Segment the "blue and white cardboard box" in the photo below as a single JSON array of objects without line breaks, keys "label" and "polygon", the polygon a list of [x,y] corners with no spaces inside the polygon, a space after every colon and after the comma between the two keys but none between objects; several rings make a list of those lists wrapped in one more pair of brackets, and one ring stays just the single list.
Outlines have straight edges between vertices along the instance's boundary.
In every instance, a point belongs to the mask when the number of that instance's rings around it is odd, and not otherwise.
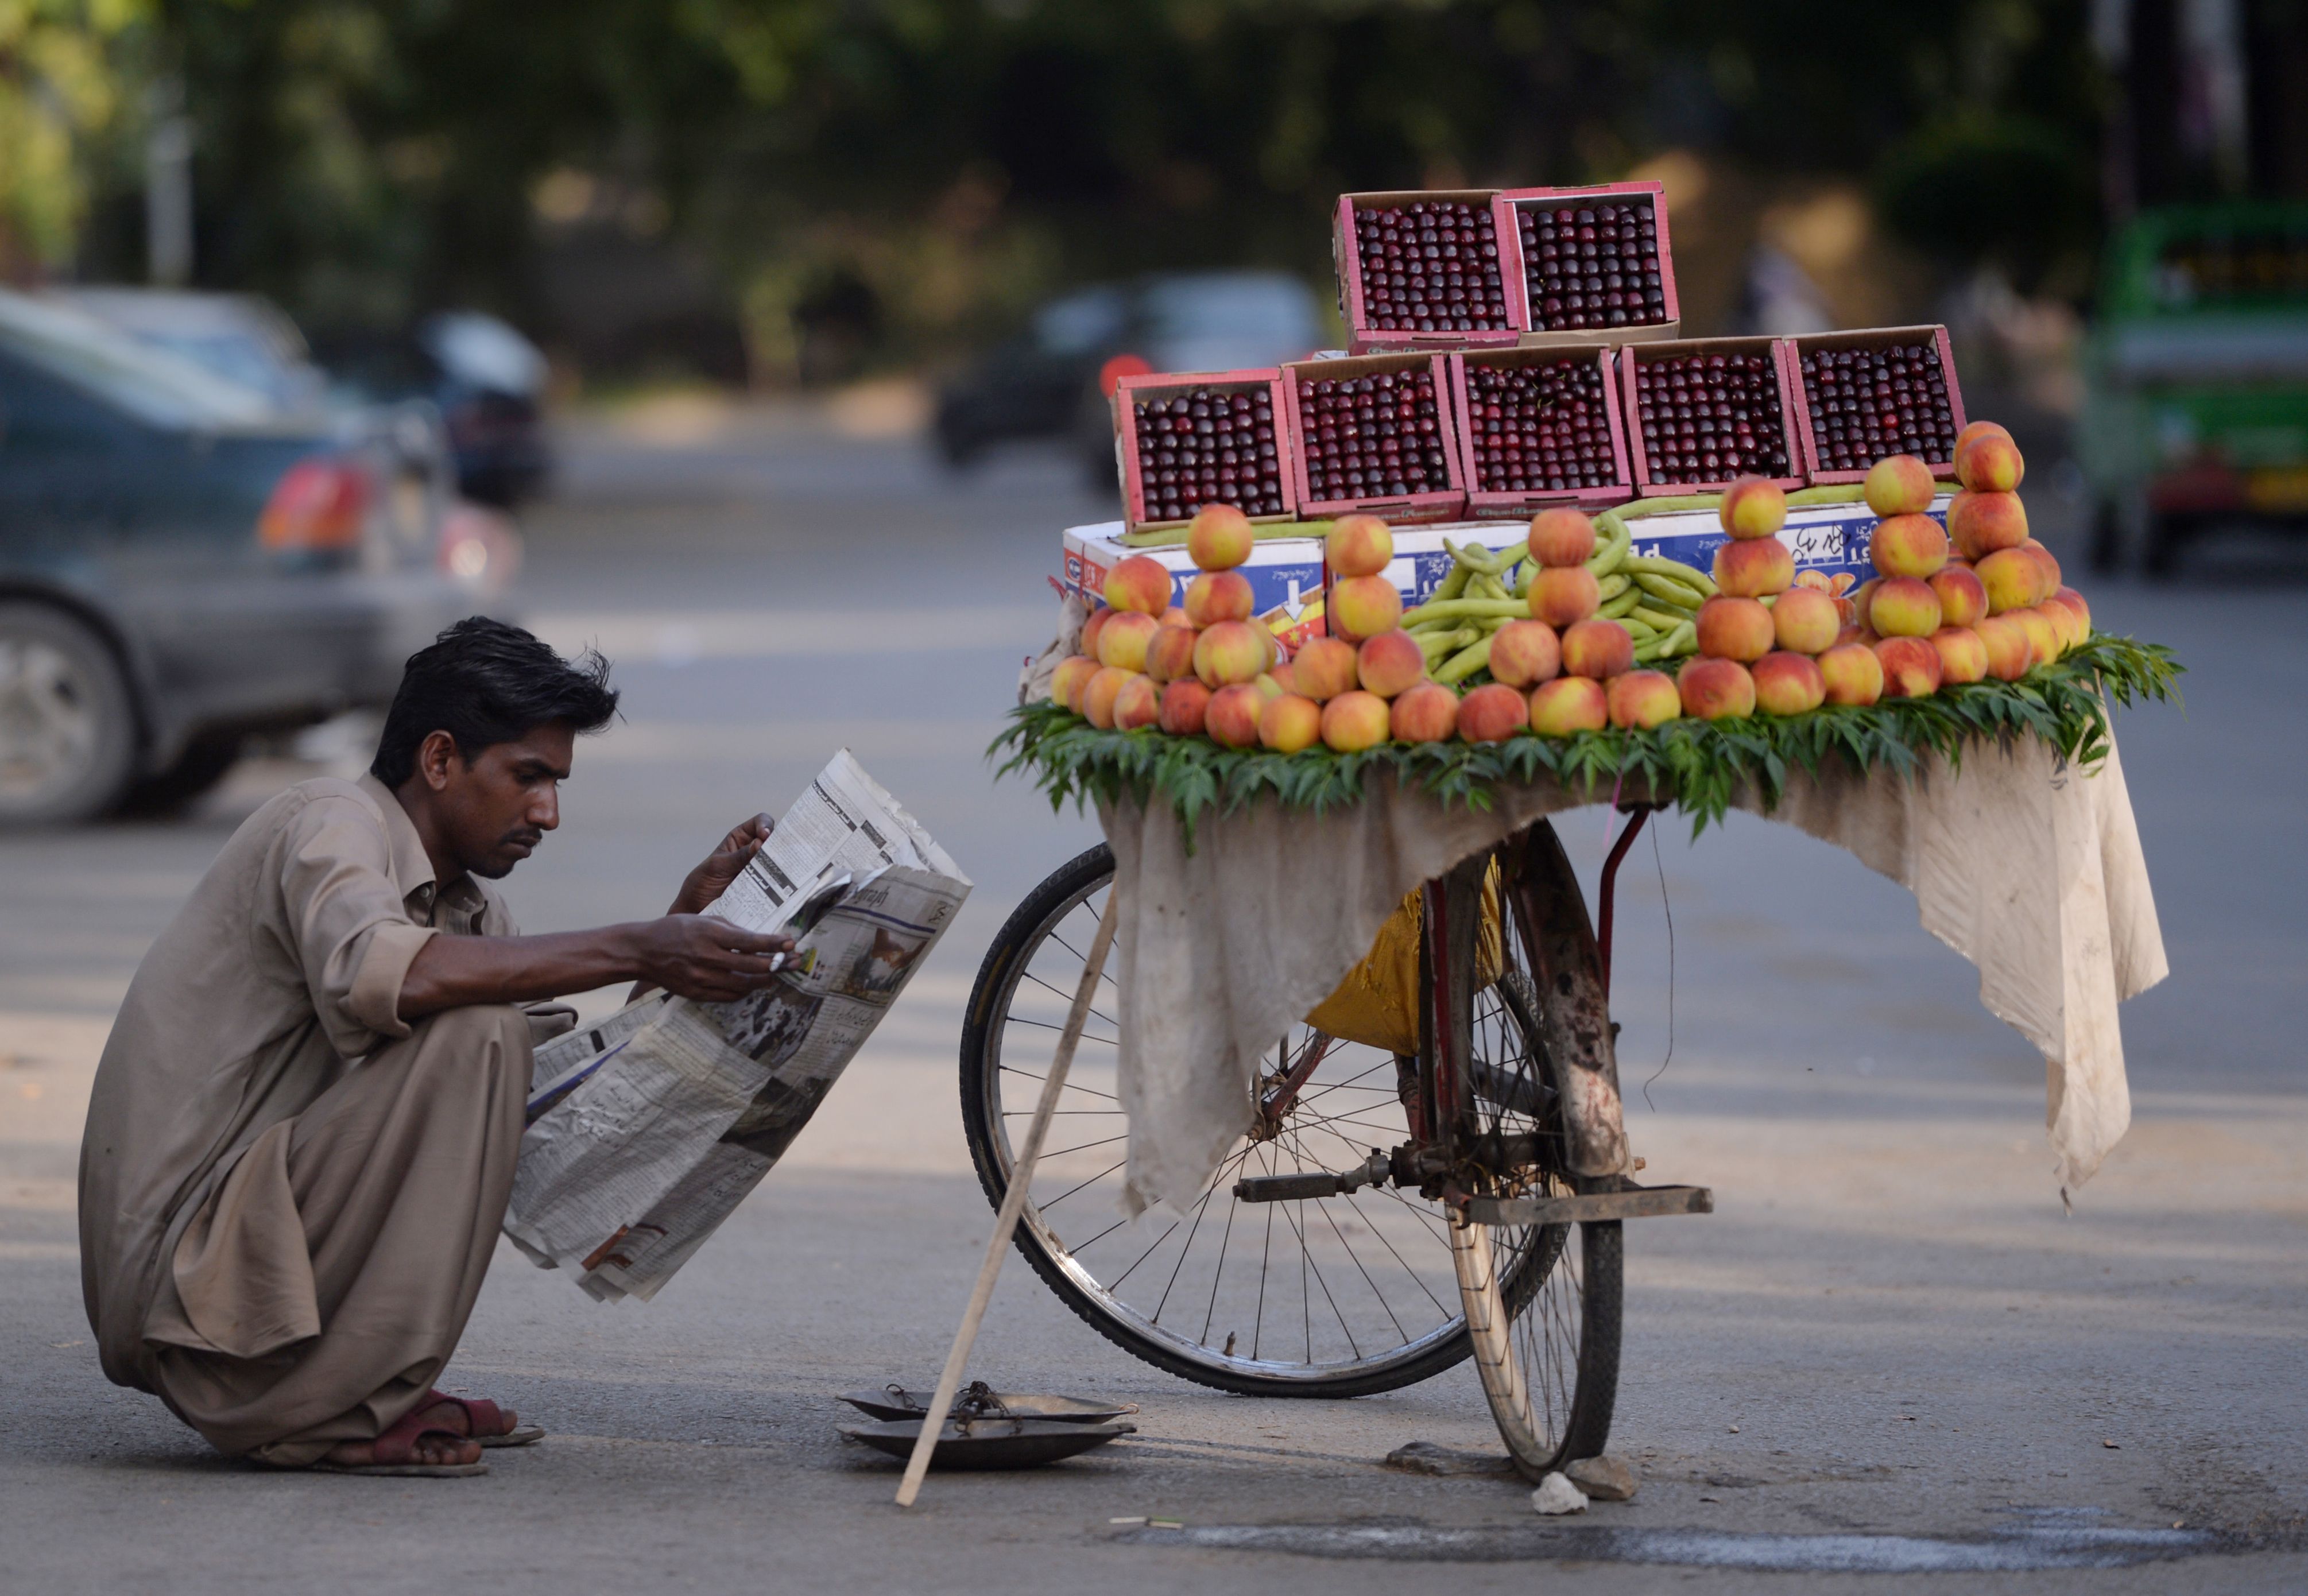
[{"label": "blue and white cardboard box", "polygon": [[[1798,582],[1842,598],[1875,574],[1869,554],[1869,538],[1879,519],[1864,503],[1792,507],[1778,537],[1793,553]],[[1671,512],[1628,519],[1634,554],[1672,559],[1711,574],[1717,550],[1729,539],[1713,509]],[[1928,513],[1944,527],[1950,497],[1935,498]]]},{"label": "blue and white cardboard box", "polygon": [[[1290,652],[1324,630],[1323,543],[1316,538],[1261,538],[1240,571],[1252,585],[1253,617],[1266,625]],[[1125,527],[1118,521],[1069,529],[1063,534],[1061,571],[1056,582],[1062,591],[1085,595],[1094,606],[1100,601],[1107,574],[1122,560],[1140,554],[1154,558],[1172,574],[1173,604],[1183,604],[1185,588],[1198,570],[1184,545],[1136,549],[1119,541]]]}]

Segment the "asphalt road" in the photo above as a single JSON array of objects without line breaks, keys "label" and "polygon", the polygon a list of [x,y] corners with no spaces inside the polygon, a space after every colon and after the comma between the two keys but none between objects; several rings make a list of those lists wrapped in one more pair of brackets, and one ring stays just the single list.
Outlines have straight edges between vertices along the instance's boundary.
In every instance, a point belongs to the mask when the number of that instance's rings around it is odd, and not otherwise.
[{"label": "asphalt road", "polygon": [[[954,1103],[959,1014],[983,943],[1032,883],[1096,835],[982,761],[1025,652],[1047,636],[1055,530],[1096,512],[1056,460],[1019,456],[957,484],[909,443],[796,422],[667,410],[573,434],[560,498],[535,514],[519,608],[558,643],[598,641],[616,658],[627,720],[581,748],[559,833],[506,886],[524,925],[551,929],[655,912],[709,841],[754,808],[776,809],[845,742],[940,838],[977,883],[964,919],[780,1169],[657,1303],[606,1308],[503,1249],[450,1382],[511,1402],[554,1433],[477,1481],[388,1481],[263,1474],[220,1462],[151,1400],[101,1381],[77,1300],[71,1183],[89,1071],[135,961],[242,815],[316,763],[251,763],[194,818],[0,841],[0,1591],[553,1590],[1380,1590],[1425,1575],[1460,1588],[1839,1590],[1904,1568],[1911,1589],[2295,1591],[2308,1585],[2308,1120],[2304,718],[2308,635],[2297,565],[2231,563],[2171,591],[2090,583],[2100,623],[2172,643],[2190,666],[2187,710],[2133,712],[2120,728],[2175,976],[2123,1011],[2137,1111],[2133,1131],[2065,1215],[2048,1170],[2039,1060],[1976,1003],[1976,973],[1921,931],[1906,893],[1796,833],[1744,818],[1693,844],[1673,827],[1627,873],[1616,970],[1631,1131],[1653,1178],[1714,1186],[1715,1216],[1630,1225],[1626,1360],[1613,1448],[1644,1477],[1636,1502],[1541,1522],[1510,1480],[1408,1475],[1382,1462],[1407,1441],[1496,1453],[1472,1370],[1347,1404],[1248,1401],[1204,1392],[1136,1363],[1081,1326],[1013,1259],[971,1371],[1003,1385],[1109,1394],[1142,1404],[1139,1436],[1041,1473],[934,1478],[914,1512],[891,1506],[894,1471],[837,1439],[840,1390],[934,1376],[991,1219],[969,1169]],[[1585,810],[1561,827],[1591,881],[1604,817]]]}]

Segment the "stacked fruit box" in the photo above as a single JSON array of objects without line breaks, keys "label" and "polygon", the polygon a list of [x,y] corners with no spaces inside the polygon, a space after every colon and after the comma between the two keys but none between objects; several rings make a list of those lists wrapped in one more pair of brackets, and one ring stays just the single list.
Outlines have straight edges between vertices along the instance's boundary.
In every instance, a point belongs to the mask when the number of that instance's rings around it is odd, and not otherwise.
[{"label": "stacked fruit box", "polygon": [[1397,522],[1455,521],[1468,506],[1445,356],[1408,352],[1295,363],[1281,367],[1286,427],[1296,496],[1303,519],[1322,519],[1359,511]]},{"label": "stacked fruit box", "polygon": [[1601,507],[1632,496],[1633,481],[1611,355],[1605,349],[1518,349],[1511,350],[1468,350],[1447,357],[1457,436],[1470,516],[1527,516],[1554,503]]},{"label": "stacked fruit box", "polygon": [[1622,401],[1633,457],[1636,494],[1644,497],[1721,492],[1740,476],[1760,476],[1787,488],[1803,486],[1800,449],[1781,341],[1767,338],[1726,338],[1663,342],[1622,349],[1618,361]]},{"label": "stacked fruit box", "polygon": [[1954,446],[1967,422],[1946,328],[1940,326],[1916,326],[1798,336],[1781,342],[1786,387],[1796,418],[1805,477],[1815,485],[1861,481],[1876,460],[1899,453],[1924,459],[1937,477],[1952,477]]},{"label": "stacked fruit box", "polygon": [[1279,371],[1267,368],[1209,374],[1147,375],[1123,377],[1116,384],[1112,404],[1117,432],[1117,459],[1128,519],[1133,528],[1182,526],[1206,503],[1231,503],[1256,522],[1295,519],[1296,509]]}]

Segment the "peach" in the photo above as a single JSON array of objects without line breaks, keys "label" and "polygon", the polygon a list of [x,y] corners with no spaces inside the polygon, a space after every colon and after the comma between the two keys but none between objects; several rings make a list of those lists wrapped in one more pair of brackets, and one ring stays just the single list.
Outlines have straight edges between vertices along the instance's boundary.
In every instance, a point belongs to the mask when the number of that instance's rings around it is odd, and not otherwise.
[{"label": "peach", "polygon": [[1582,730],[1601,730],[1610,723],[1609,695],[1600,681],[1573,675],[1546,682],[1532,693],[1525,711],[1529,728],[1544,736],[1561,737]]},{"label": "peach", "polygon": [[1937,488],[1927,463],[1912,454],[1897,454],[1878,461],[1869,469],[1863,484],[1864,499],[1878,517],[1888,519],[1928,510]]},{"label": "peach", "polygon": [[1225,505],[1207,505],[1198,512],[1188,528],[1187,548],[1195,564],[1202,572],[1218,572],[1234,569],[1246,562],[1254,548],[1255,532],[1247,517],[1236,507]]},{"label": "peach", "polygon": [[1223,622],[1201,633],[1193,653],[1195,674],[1211,689],[1248,682],[1263,671],[1270,659],[1262,629],[1244,621]]},{"label": "peach", "polygon": [[1957,475],[1964,487],[1977,492],[2010,492],[2017,489],[2024,477],[2024,460],[2009,435],[1982,434],[1957,450],[1954,462]]},{"label": "peach", "polygon": [[2002,681],[2020,680],[2034,664],[2033,650],[2025,628],[2010,615],[1986,617],[1972,627],[1985,647],[1987,673]]},{"label": "peach", "polygon": [[1783,592],[1770,611],[1778,648],[1799,654],[1816,656],[1833,645],[1842,625],[1835,600],[1817,589],[1798,586]]},{"label": "peach", "polygon": [[1985,593],[1990,615],[1998,615],[2026,608],[2037,601],[2042,573],[2033,557],[2023,548],[2014,548],[1992,552],[1978,562],[1974,570]]},{"label": "peach", "polygon": [[1115,703],[1122,688],[1137,677],[1137,673],[1114,667],[1104,667],[1093,675],[1082,689],[1082,714],[1096,727],[1103,729],[1114,727]]},{"label": "peach", "polygon": [[1641,669],[1629,672],[1610,679],[1605,693],[1611,723],[1618,727],[1649,729],[1680,717],[1682,711],[1680,693],[1674,679],[1657,670]]},{"label": "peach", "polygon": [[1183,606],[1174,604],[1158,617],[1159,625],[1167,627],[1187,627],[1194,625]]},{"label": "peach", "polygon": [[1794,583],[1795,570],[1792,553],[1786,545],[1774,537],[1728,542],[1718,548],[1713,564],[1713,578],[1724,594],[1756,598],[1782,592]]},{"label": "peach", "polygon": [[1939,523],[1925,514],[1906,514],[1878,522],[1870,537],[1870,556],[1876,570],[1885,577],[1926,578],[1944,566],[1949,557],[1949,538]]},{"label": "peach", "polygon": [[1933,634],[1929,641],[1940,655],[1942,683],[1976,683],[1987,674],[1988,656],[1985,641],[1969,625],[1948,625]]},{"label": "peach", "polygon": [[1873,595],[1882,584],[1882,577],[1874,577],[1860,584],[1850,596],[1849,601],[1853,608],[1847,622],[1864,629],[1871,629],[1869,613]]},{"label": "peach", "polygon": [[1899,636],[1925,638],[1939,628],[1942,620],[1940,599],[1930,584],[1915,577],[1886,577],[1874,595],[1868,609],[1872,629],[1885,638]]},{"label": "peach", "polygon": [[1735,479],[1724,494],[1718,512],[1721,526],[1736,540],[1759,539],[1772,537],[1785,522],[1787,509],[1784,491],[1775,483],[1760,476],[1744,475]]},{"label": "peach", "polygon": [[1592,616],[1601,604],[1598,578],[1582,565],[1543,568],[1536,574],[1529,591],[1529,611],[1534,618],[1555,628],[1568,627]]},{"label": "peach", "polygon": [[1122,686],[1115,696],[1113,707],[1113,722],[1115,729],[1126,730],[1154,724],[1159,718],[1160,689],[1151,678],[1144,675],[1134,675]]},{"label": "peach", "polygon": [[2045,602],[2058,601],[2064,604],[2074,612],[2080,624],[2080,640],[2088,639],[2091,633],[2090,611],[2087,601],[2078,590],[2062,585]]},{"label": "peach", "polygon": [[2031,649],[2031,666],[2048,665],[2057,659],[2061,651],[2059,636],[2048,617],[2038,608],[2029,607],[2010,611],[2010,617],[2023,627]]},{"label": "peach", "polygon": [[1710,720],[1752,715],[1756,704],[1755,684],[1745,664],[1728,659],[1701,657],[1686,662],[1678,675],[1677,686],[1684,715]]},{"label": "peach", "polygon": [[1108,574],[1103,592],[1107,604],[1115,610],[1143,613],[1150,617],[1160,617],[1170,606],[1173,589],[1172,574],[1157,560],[1148,556],[1134,556],[1120,561]]},{"label": "peach", "polygon": [[1270,672],[1262,672],[1248,684],[1260,694],[1262,701],[1268,703],[1285,695],[1289,690],[1284,684]]},{"label": "peach", "polygon": [[1997,550],[2020,545],[2028,539],[2028,521],[2022,502],[2016,493],[1976,492],[1967,489],[1959,492],[1950,503],[1947,529],[1958,552],[1966,559],[1975,562]]},{"label": "peach", "polygon": [[1530,554],[1543,568],[1561,568],[1580,565],[1593,556],[1597,543],[1592,522],[1585,513],[1574,508],[1557,507],[1544,510],[1531,519],[1529,543]]},{"label": "peach", "polygon": [[1305,695],[1297,683],[1295,669],[1295,661],[1286,660],[1270,665],[1258,680],[1274,682],[1280,692]]},{"label": "peach", "polygon": [[1803,713],[1818,708],[1824,699],[1826,685],[1817,664],[1805,654],[1789,651],[1774,651],[1755,661],[1750,669],[1757,708],[1781,716]]},{"label": "peach", "polygon": [[1361,751],[1389,740],[1391,716],[1386,701],[1374,694],[1356,690],[1335,697],[1322,707],[1319,721],[1321,739],[1334,751],[1348,753]]},{"label": "peach", "polygon": [[1284,754],[1296,754],[1321,739],[1322,708],[1302,695],[1285,694],[1266,703],[1261,712],[1258,726],[1259,740],[1267,749]]},{"label": "peach", "polygon": [[1875,651],[1883,671],[1885,697],[1917,697],[1932,695],[1942,683],[1942,668],[1939,651],[1925,637],[1896,635],[1887,636],[1875,645]]},{"label": "peach", "polygon": [[1697,647],[1702,655],[1745,662],[1752,661],[1771,651],[1777,637],[1773,611],[1753,598],[1718,596],[1704,601],[1697,613],[1695,626]]},{"label": "peach", "polygon": [[1248,579],[1236,570],[1203,573],[1194,577],[1186,589],[1184,606],[1186,618],[1193,626],[1205,628],[1223,621],[1249,620],[1253,609],[1253,593]]},{"label": "peach", "polygon": [[1412,687],[1426,677],[1426,660],[1420,644],[1408,634],[1399,629],[1382,633],[1366,640],[1357,651],[1356,674],[1360,687],[1382,698],[1392,698]]},{"label": "peach", "polygon": [[1212,739],[1229,748],[1246,748],[1258,744],[1260,718],[1267,702],[1255,687],[1245,682],[1226,686],[1210,696],[1204,712],[1204,729]]},{"label": "peach", "polygon": [[1333,577],[1349,578],[1374,576],[1385,570],[1394,556],[1391,531],[1386,522],[1374,515],[1356,513],[1339,518],[1332,525],[1325,539],[1325,558]]},{"label": "peach", "polygon": [[1818,660],[1827,703],[1839,705],[1866,707],[1878,702],[1884,689],[1884,675],[1881,662],[1870,645],[1857,643],[1839,643]]},{"label": "peach", "polygon": [[1126,610],[1118,614],[1099,634],[1098,657],[1102,664],[1134,672],[1144,670],[1150,646],[1161,627],[1151,614]]},{"label": "peach", "polygon": [[1356,574],[1332,583],[1327,613],[1331,633],[1355,643],[1397,627],[1402,613],[1401,594],[1389,577],[1378,574]]},{"label": "peach", "polygon": [[1633,643],[1632,634],[1615,620],[1596,618],[1579,622],[1563,632],[1561,643],[1562,665],[1565,674],[1602,681],[1633,669]]},{"label": "peach", "polygon": [[1086,619],[1079,645],[1079,651],[1083,655],[1095,659],[1098,654],[1098,640],[1104,628],[1119,611],[1102,607],[1094,610]]},{"label": "peach", "polygon": [[1458,735],[1470,742],[1504,741],[1531,725],[1531,705],[1520,692],[1503,684],[1494,683],[1477,687],[1460,702],[1457,719]]},{"label": "peach", "polygon": [[1527,688],[1556,677],[1561,671],[1561,644],[1555,630],[1540,620],[1511,620],[1493,635],[1487,665],[1493,678],[1513,687]]},{"label": "peach", "polygon": [[1856,625],[1847,624],[1839,630],[1835,642],[1835,647],[1856,643],[1871,649],[1878,636],[1871,629]]},{"label": "peach", "polygon": [[1968,627],[1987,614],[1986,592],[1975,572],[1969,568],[1951,565],[1933,574],[1927,582],[1940,600],[1943,626]]},{"label": "peach", "polygon": [[1147,647],[1143,669],[1158,686],[1193,675],[1194,653],[1201,634],[1192,627],[1164,625],[1158,628]]},{"label": "peach", "polygon": [[2009,441],[2011,436],[2001,424],[1986,420],[1972,420],[1958,435],[1954,446],[1954,453],[1959,453],[1976,438],[1985,436],[1994,436]]},{"label": "peach", "polygon": [[1321,703],[1355,688],[1357,681],[1357,650],[1339,637],[1317,636],[1302,646],[1291,663],[1297,691]]},{"label": "peach", "polygon": [[2040,574],[2036,602],[2039,604],[2058,591],[2063,583],[2061,569],[2055,558],[2045,546],[2030,538],[2019,546],[2033,560]]},{"label": "peach", "polygon": [[1456,734],[1460,699],[1453,691],[1437,683],[1423,682],[1392,702],[1390,712],[1390,732],[1394,740],[1407,742],[1429,742],[1447,740]]},{"label": "peach", "polygon": [[1212,696],[1210,690],[1196,678],[1190,676],[1172,680],[1162,691],[1158,722],[1162,731],[1174,736],[1190,736],[1201,733],[1204,728],[1205,714]]},{"label": "peach", "polygon": [[1081,686],[1102,667],[1096,658],[1076,655],[1061,661],[1054,672],[1050,690],[1050,702],[1074,710]]},{"label": "peach", "polygon": [[2073,611],[2053,596],[2045,598],[2036,608],[2052,624],[2059,651],[2063,656],[2072,649],[2083,638],[2080,625]]}]

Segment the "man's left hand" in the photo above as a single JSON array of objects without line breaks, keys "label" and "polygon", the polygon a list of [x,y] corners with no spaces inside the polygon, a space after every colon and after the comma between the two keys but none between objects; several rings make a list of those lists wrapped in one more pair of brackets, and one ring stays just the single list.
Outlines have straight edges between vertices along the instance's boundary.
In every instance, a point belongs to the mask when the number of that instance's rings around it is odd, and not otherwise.
[{"label": "man's left hand", "polygon": [[775,821],[767,814],[758,814],[734,828],[702,862],[689,873],[667,913],[692,914],[702,912],[740,876],[773,831]]}]

